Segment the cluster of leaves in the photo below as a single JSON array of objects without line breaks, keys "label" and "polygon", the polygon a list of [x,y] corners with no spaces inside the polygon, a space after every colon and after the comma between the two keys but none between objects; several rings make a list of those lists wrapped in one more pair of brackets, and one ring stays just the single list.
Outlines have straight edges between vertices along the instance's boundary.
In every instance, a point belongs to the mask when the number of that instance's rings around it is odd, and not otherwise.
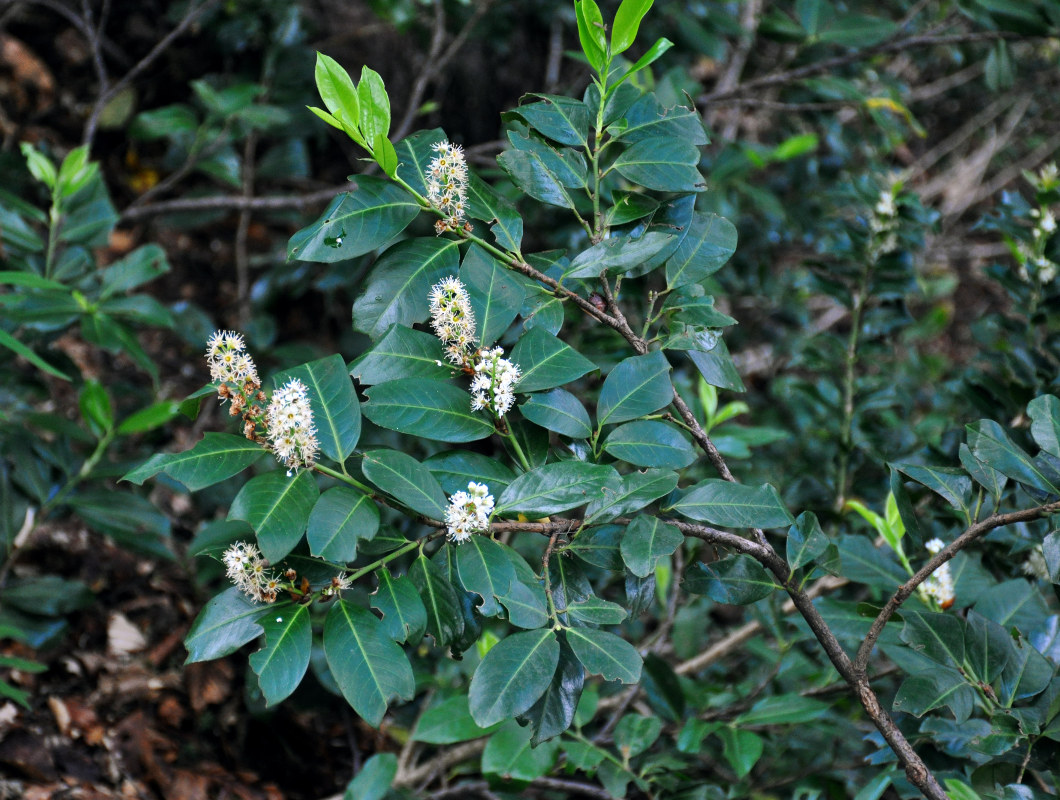
[{"label": "cluster of leaves", "polygon": [[[800,755],[817,773],[797,781],[804,792],[844,791],[856,779],[831,753],[860,757],[858,720],[813,696],[833,689],[836,674],[872,695],[864,673],[870,658],[887,657],[905,678],[890,703],[902,730],[867,709],[880,731],[870,796],[912,788],[891,762],[916,758],[900,730],[932,746],[925,758],[955,796],[1021,796],[1028,773],[1053,782],[1058,740],[1057,614],[1037,582],[996,578],[966,547],[1007,523],[983,511],[1030,498],[1037,505],[1010,518],[1025,546],[1041,541],[1050,581],[1060,580],[1057,534],[1045,535],[1044,515],[1057,514],[1060,402],[1046,394],[1029,406],[1038,453],[1032,458],[996,421],[970,427],[958,467],[896,463],[886,517],[864,513],[895,555],[845,526],[826,532],[810,510],[795,519],[774,487],[736,484],[708,435],[740,407],[718,405],[718,391],[743,388],[721,334],[736,321],[716,308],[714,275],[736,250],[735,228],[722,217],[698,208],[700,149],[708,141],[696,111],[666,104],[632,83],[669,45],[661,39],[633,64],[623,61],[650,3],[624,0],[609,30],[592,0],[575,3],[581,48],[596,77],[582,98],[535,94],[507,115],[509,148],[497,160],[511,188],[504,192],[471,175],[468,214],[490,230],[437,237],[419,221],[432,215],[423,178],[439,129],[389,142],[390,105],[378,74],[365,68],[358,84],[333,60],[320,56],[315,76],[326,110],[313,111],[367,149],[387,177],[363,176],[288,244],[291,258],[336,264],[367,257],[371,272],[353,309],[354,326],[372,345],[350,365],[338,354],[295,367],[274,380],[299,377],[310,389],[321,449],[320,464],[294,475],[275,468],[251,476],[231,504],[228,524],[203,537],[199,551],[216,552],[251,528],[266,558],[296,571],[303,587],[275,605],[258,605],[230,587],[208,603],[186,640],[191,661],[221,657],[265,635],[250,663],[270,704],[288,697],[310,670],[376,727],[389,713],[414,741],[439,746],[486,736],[482,772],[525,782],[549,774],[562,753],[567,769],[597,778],[609,793],[677,791],[694,774],[704,796],[724,796],[723,783],[748,787],[754,769],[786,775],[794,766],[776,756],[788,725],[815,723]],[[469,409],[466,377],[445,366],[441,343],[424,330],[431,285],[457,274],[468,288],[482,346],[501,343],[522,370],[519,407],[502,420]],[[747,646],[760,660],[733,688],[707,670],[691,681],[706,611],[744,604],[778,644]],[[157,455],[125,477],[138,484],[162,472],[194,492],[233,477],[263,460],[260,445],[234,435],[212,432],[187,453]],[[859,312],[865,299],[895,300],[912,279],[907,257],[871,264],[864,251],[865,225],[852,222],[834,240],[836,257],[817,272]],[[948,612],[928,604],[894,613],[907,594],[879,609],[895,587],[923,581],[918,548],[936,535],[952,543],[931,566],[953,559],[957,602]],[[490,532],[459,546],[443,540],[446,499],[471,481],[486,483],[497,501]],[[580,232],[565,249],[523,254],[524,220],[540,204],[564,210]],[[648,644],[641,619],[659,595],[674,650],[694,665],[683,669]],[[376,756],[350,787],[355,796],[385,792],[402,767],[393,756]],[[804,587],[830,573],[860,587],[847,596],[810,603]],[[613,681],[643,689],[654,716],[625,712]],[[312,602],[339,572],[355,583],[336,600]],[[939,494],[959,513],[911,503],[918,486]],[[806,622],[791,622],[778,599],[778,586],[790,593]],[[578,317],[596,322],[601,330],[572,337]],[[864,391],[847,378],[852,403],[866,406]],[[721,745],[724,764],[705,755],[711,740]],[[823,509],[845,491],[837,480]]]}]

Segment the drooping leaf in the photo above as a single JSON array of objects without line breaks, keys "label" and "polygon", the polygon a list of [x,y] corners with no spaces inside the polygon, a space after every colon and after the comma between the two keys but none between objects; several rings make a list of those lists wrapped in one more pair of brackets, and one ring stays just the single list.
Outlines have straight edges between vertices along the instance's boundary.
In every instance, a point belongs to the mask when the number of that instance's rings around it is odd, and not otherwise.
[{"label": "drooping leaf", "polygon": [[904,625],[900,639],[914,650],[921,653],[940,665],[955,667],[963,667],[965,659],[965,622],[952,614],[923,612],[912,609],[903,611]]},{"label": "drooping leaf", "polygon": [[566,638],[569,645],[588,672],[600,675],[606,680],[632,684],[639,682],[643,661],[637,649],[623,639],[607,631],[591,628],[578,627],[566,629]]},{"label": "drooping leaf", "polygon": [[235,652],[243,645],[261,635],[265,631],[257,620],[270,611],[269,606],[254,601],[233,585],[210,600],[196,618],[184,641],[188,653],[187,664],[220,658]]},{"label": "drooping leaf", "polygon": [[358,715],[374,727],[379,727],[391,699],[411,700],[415,691],[415,682],[410,663],[402,649],[387,636],[380,622],[369,610],[337,598],[325,619],[323,638],[324,650],[331,673],[343,694]]},{"label": "drooping leaf", "polygon": [[297,545],[306,529],[311,512],[319,496],[319,491],[310,471],[304,470],[290,477],[279,469],[253,478],[240,489],[229,510],[228,519],[245,521],[255,529],[262,554],[271,562],[279,562]]},{"label": "drooping leaf", "polygon": [[560,649],[560,657],[550,685],[545,692],[526,713],[520,716],[520,722],[527,722],[531,733],[530,744],[535,747],[539,744],[566,731],[572,724],[584,684],[585,671],[581,663],[574,654],[564,637],[559,638]]},{"label": "drooping leaf", "polygon": [[624,530],[624,525],[604,525],[579,529],[577,537],[562,551],[573,553],[586,562],[602,569],[621,572],[624,568],[619,546]]},{"label": "drooping leaf", "polygon": [[374,450],[366,453],[362,463],[362,469],[366,478],[378,487],[411,509],[434,519],[443,519],[447,503],[441,488],[427,467],[406,454],[390,450]]},{"label": "drooping leaf", "polygon": [[418,215],[420,208],[409,194],[392,182],[381,178],[359,175],[356,179],[356,186],[352,191],[339,194],[316,221],[292,236],[288,244],[288,259],[331,263],[348,259],[365,254],[390,242]]},{"label": "drooping leaf", "polygon": [[427,631],[440,647],[446,646],[464,634],[465,623],[456,591],[439,567],[421,554],[414,561],[409,569],[408,576],[418,590],[427,614]]},{"label": "drooping leaf", "polygon": [[557,388],[543,394],[535,394],[530,396],[527,401],[520,406],[520,410],[526,419],[549,430],[574,438],[587,438],[592,431],[590,418],[584,407],[576,397],[565,390]]},{"label": "drooping leaf", "polygon": [[535,514],[542,516],[572,509],[587,503],[603,491],[617,491],[620,485],[620,478],[612,467],[573,461],[547,464],[520,476],[508,486],[497,500],[495,513],[514,514],[518,513]]},{"label": "drooping leaf", "polygon": [[268,612],[259,618],[265,633],[265,647],[250,655],[249,662],[258,677],[259,685],[268,705],[272,706],[286,698],[296,689],[308,669],[312,640],[312,635],[308,606],[291,603],[270,606]]},{"label": "drooping leaf", "polygon": [[393,577],[388,568],[384,566],[377,570],[378,587],[371,597],[371,605],[382,613],[382,625],[388,635],[397,642],[417,643],[425,633],[427,625],[427,613],[416,587],[407,576]]},{"label": "drooping leaf", "polygon": [[954,668],[940,667],[936,669],[909,676],[899,689],[892,706],[894,710],[909,713],[919,717],[936,708],[945,705],[952,710],[958,724],[964,723],[970,715],[976,702],[975,691]]},{"label": "drooping leaf", "polygon": [[518,392],[530,392],[548,389],[568,383],[595,369],[596,365],[542,327],[533,327],[521,337],[511,352],[509,359],[520,367],[522,375],[517,385]]},{"label": "drooping leaf", "polygon": [[675,426],[659,420],[637,420],[618,426],[604,440],[604,450],[616,458],[641,467],[678,469],[688,466],[697,458],[688,436]]},{"label": "drooping leaf", "polygon": [[944,498],[956,509],[968,512],[968,505],[972,487],[971,482],[962,470],[951,468],[906,464],[894,464],[893,467],[915,481],[924,485]]},{"label": "drooping leaf", "polygon": [[673,390],[669,378],[670,365],[661,351],[654,351],[646,355],[630,357],[622,361],[609,372],[601,389],[597,409],[598,425],[628,421],[651,413],[669,404],[673,398]]},{"label": "drooping leaf", "polygon": [[622,558],[628,568],[637,576],[645,577],[653,573],[659,559],[670,555],[683,543],[684,537],[678,529],[661,521],[654,517],[646,515],[638,515],[627,527],[620,546]]},{"label": "drooping leaf", "polygon": [[757,487],[733,483],[719,479],[706,479],[690,489],[673,505],[673,509],[691,519],[731,527],[771,528],[791,525],[795,521],[775,489],[767,483]]},{"label": "drooping leaf", "polygon": [[469,391],[446,382],[423,378],[402,378],[373,386],[366,391],[368,401],[361,407],[365,416],[379,426],[400,432],[438,441],[455,442],[467,442],[484,438],[494,433],[494,426],[487,414],[471,411]]},{"label": "drooping leaf", "polygon": [[415,238],[400,242],[387,250],[374,265],[364,290],[353,306],[353,324],[355,329],[375,338],[380,338],[393,323],[408,326],[426,320],[429,315],[429,292],[432,286],[443,279],[457,274],[459,265],[459,249],[457,241],[438,238]]},{"label": "drooping leaf", "polygon": [[358,540],[371,540],[379,529],[379,511],[375,503],[367,496],[347,486],[335,486],[325,491],[316,502],[309,516],[306,533],[311,554],[338,563],[353,561],[357,557]]},{"label": "drooping leaf", "polygon": [[560,648],[555,632],[548,628],[511,634],[491,649],[476,669],[469,688],[471,715],[477,724],[484,727],[526,712],[548,689],[558,664]]},{"label": "drooping leaf", "polygon": [[751,556],[744,554],[735,554],[709,564],[697,563],[687,570],[682,584],[686,591],[697,594],[706,594],[716,602],[737,605],[753,603],[769,595],[777,587],[769,573]]},{"label": "drooping leaf", "polygon": [[121,478],[140,485],[147,479],[163,471],[171,477],[183,484],[191,491],[197,491],[236,475],[263,455],[266,450],[259,444],[231,434],[208,432],[193,448],[182,453],[170,454],[156,454],[143,464]]},{"label": "drooping leaf", "polygon": [[1032,420],[1031,432],[1037,444],[1046,452],[1060,459],[1060,399],[1053,395],[1042,395],[1032,400],[1027,407],[1027,412]]}]

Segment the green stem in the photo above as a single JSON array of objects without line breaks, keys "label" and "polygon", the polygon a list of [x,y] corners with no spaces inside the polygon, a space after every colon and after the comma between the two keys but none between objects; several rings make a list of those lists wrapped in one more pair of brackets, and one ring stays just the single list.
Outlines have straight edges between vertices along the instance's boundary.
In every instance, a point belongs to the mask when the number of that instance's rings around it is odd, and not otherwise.
[{"label": "green stem", "polygon": [[359,481],[348,474],[339,472],[318,463],[313,465],[313,469],[323,474],[327,475],[350,485],[362,491],[370,496],[374,496],[377,494],[376,490]]},{"label": "green stem", "polygon": [[[372,572],[401,556],[422,545],[425,540],[414,540],[407,543],[391,553],[378,559],[374,562],[351,573],[348,578],[351,582]],[[431,539],[443,533],[441,530],[427,537],[427,539]]]},{"label": "green stem", "polygon": [[529,461],[510,428],[506,426],[504,434],[511,446],[524,470],[528,472],[533,469]]},{"label": "green stem", "polygon": [[852,433],[857,356],[860,332],[860,322],[869,282],[875,261],[866,257],[866,264],[860,278],[859,283],[852,296],[851,325],[845,355],[842,414],[840,436],[840,450],[836,481],[837,498],[835,506],[836,510],[841,510],[846,502],[847,488],[849,477],[850,456],[853,448]]},{"label": "green stem", "polygon": [[49,212],[49,220],[48,235],[45,258],[44,273],[44,277],[50,279],[53,271],[56,250],[58,243],[58,237],[61,226],[61,214],[59,200],[54,196],[51,208]]}]

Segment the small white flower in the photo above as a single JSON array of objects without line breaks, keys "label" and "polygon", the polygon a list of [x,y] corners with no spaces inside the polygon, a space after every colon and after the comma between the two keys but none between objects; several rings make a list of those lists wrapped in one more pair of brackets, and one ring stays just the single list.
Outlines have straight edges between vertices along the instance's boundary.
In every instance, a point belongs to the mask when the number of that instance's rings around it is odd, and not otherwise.
[{"label": "small white flower", "polygon": [[246,352],[245,343],[242,336],[235,332],[218,330],[208,338],[206,356],[213,383],[235,383],[241,386],[248,382],[258,384],[258,377],[255,365],[252,359]]},{"label": "small white flower", "polygon": [[259,602],[274,602],[282,583],[278,576],[267,569],[268,563],[262,556],[256,545],[246,542],[235,542],[224,552],[222,560],[226,568],[226,575],[240,591]]},{"label": "small white flower", "polygon": [[467,491],[458,491],[452,495],[445,513],[448,540],[457,544],[468,541],[474,533],[487,531],[489,527],[489,519],[494,509],[494,498],[489,492],[488,486],[482,483],[470,482]]},{"label": "small white flower", "polygon": [[475,376],[472,381],[471,388],[472,397],[471,408],[476,411],[488,408],[498,417],[503,417],[515,403],[514,388],[522,374],[518,366],[504,357],[504,351],[500,346],[489,349],[482,349],[477,352],[474,366]]},{"label": "small white flower", "polygon": [[465,286],[457,277],[449,276],[431,288],[429,295],[432,328],[439,339],[446,347],[446,357],[453,364],[462,366],[468,361],[468,354],[475,344],[475,319],[469,296]]},{"label": "small white flower", "polygon": [[[922,597],[934,602],[939,608],[946,609],[953,605],[955,595],[949,562],[947,562],[938,567],[928,579],[923,582],[919,588]],[[946,546],[940,539],[935,538],[925,543],[925,548],[933,555],[938,553]]]},{"label": "small white flower", "polygon": [[313,465],[319,446],[315,433],[312,410],[308,397],[308,388],[299,379],[295,378],[273,392],[266,414],[266,433],[274,453],[283,464],[291,469]]},{"label": "small white flower", "polygon": [[467,206],[466,201],[466,190],[468,178],[467,166],[461,147],[445,140],[432,146],[437,154],[429,164],[426,172],[427,198],[431,205],[443,214],[444,218],[437,227],[439,233],[456,230],[464,225]]}]

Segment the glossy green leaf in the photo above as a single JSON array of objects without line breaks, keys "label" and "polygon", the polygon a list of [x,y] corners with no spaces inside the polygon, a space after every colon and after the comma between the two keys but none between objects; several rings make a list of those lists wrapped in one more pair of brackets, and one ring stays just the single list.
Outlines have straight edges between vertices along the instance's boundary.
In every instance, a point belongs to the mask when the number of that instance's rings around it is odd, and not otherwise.
[{"label": "glossy green leaf", "polygon": [[901,636],[902,641],[915,651],[921,653],[935,662],[944,666],[963,667],[965,660],[965,622],[952,614],[923,612],[907,608],[903,613],[904,624]]},{"label": "glossy green leaf", "polygon": [[472,245],[464,256],[459,275],[466,286],[475,316],[479,342],[482,347],[489,347],[504,333],[519,313],[526,295],[524,285],[511,276],[509,272],[477,245]]},{"label": "glossy green leaf", "polygon": [[571,619],[596,625],[619,625],[628,617],[627,611],[619,604],[604,600],[595,596],[591,596],[566,606],[566,612]]},{"label": "glossy green leaf", "polygon": [[621,118],[610,125],[607,130],[612,136],[631,143],[654,137],[676,138],[696,146],[708,145],[708,138],[700,115],[693,109],[682,106],[678,106],[668,109],[661,105],[654,93],[644,93],[626,110]]},{"label": "glossy green leaf", "polygon": [[487,456],[475,452],[458,450],[450,450],[433,455],[424,461],[423,465],[429,469],[446,493],[451,495],[459,491],[466,491],[469,482],[486,483],[492,495],[497,496],[516,478],[515,473],[506,465]]},{"label": "glossy green leaf", "polygon": [[594,0],[575,0],[576,19],[581,47],[589,63],[595,70],[599,71],[605,63],[607,46],[606,37],[606,29],[599,8]]},{"label": "glossy green leaf", "polygon": [[1041,449],[1054,456],[1060,458],[1060,399],[1053,395],[1043,395],[1032,399],[1027,408],[1027,412],[1032,420],[1031,432],[1034,439]]},{"label": "glossy green leaf", "polygon": [[375,424],[396,431],[438,441],[455,442],[467,442],[484,438],[494,433],[494,425],[487,414],[471,411],[469,390],[446,382],[422,378],[402,378],[373,386],[366,390],[368,400],[362,407],[363,414]]},{"label": "glossy green leaf", "polygon": [[803,512],[789,529],[786,545],[786,558],[790,567],[794,571],[812,562],[823,555],[829,544],[829,540],[824,533],[816,516],[811,512]]},{"label": "glossy green leaf", "polygon": [[1006,476],[976,458],[966,443],[961,443],[959,447],[959,459],[963,467],[974,480],[982,486],[995,498],[999,498],[1008,481]]},{"label": "glossy green leaf", "polygon": [[63,380],[70,381],[70,376],[50,364],[40,357],[30,348],[6,331],[0,329],[0,346],[4,347],[30,362],[36,367],[46,373]]},{"label": "glossy green leaf", "polygon": [[603,630],[579,627],[567,629],[566,636],[569,645],[589,673],[600,675],[606,680],[632,684],[637,683],[640,678],[643,660],[636,649],[622,638]]},{"label": "glossy green leaf", "polygon": [[343,800],[383,800],[388,793],[398,771],[398,758],[394,753],[375,753],[366,761],[353,779],[349,783],[343,796]]},{"label": "glossy green leaf", "polygon": [[530,745],[535,748],[541,743],[566,731],[573,722],[584,684],[585,670],[571,649],[564,637],[559,637],[560,657],[550,685],[545,692],[529,710],[519,717],[519,723],[527,723],[530,734]]},{"label": "glossy green leaf", "polygon": [[616,13],[611,36],[611,54],[616,55],[622,53],[632,45],[636,38],[640,23],[643,18],[653,4],[653,0],[623,0]]},{"label": "glossy green leaf", "polygon": [[501,153],[497,159],[498,163],[508,174],[514,183],[528,195],[541,202],[560,207],[574,209],[575,203],[569,191],[552,171],[540,153],[530,150],[511,148]]},{"label": "glossy green leaf", "polygon": [[999,583],[984,591],[975,603],[974,610],[985,617],[1007,627],[1014,626],[1025,632],[1033,630],[1039,627],[1048,614],[1042,595],[1024,579],[1016,578]]},{"label": "glossy green leaf", "polygon": [[448,581],[440,568],[421,554],[414,561],[408,570],[408,577],[416,587],[427,613],[427,631],[434,639],[437,646],[444,647],[463,635],[465,625],[459,599],[453,585]]},{"label": "glossy green leaf", "polygon": [[717,732],[723,743],[723,753],[724,757],[739,779],[745,777],[755,765],[763,753],[764,747],[764,740],[753,732],[729,726],[720,728]]},{"label": "glossy green leaf", "polygon": [[991,420],[981,420],[976,424],[967,426],[968,444],[975,457],[1010,478],[1040,491],[1052,494],[1060,494],[1060,490],[1038,468],[1028,454],[1015,444],[998,424]]},{"label": "glossy green leaf", "polygon": [[289,378],[299,378],[308,388],[316,434],[322,453],[335,461],[343,462],[357,445],[361,430],[361,420],[360,407],[342,355],[336,354],[286,371],[275,379],[277,386]]},{"label": "glossy green leaf", "polygon": [[627,272],[647,262],[677,240],[676,233],[655,231],[645,233],[638,237],[620,236],[607,239],[578,254],[564,273],[564,278],[595,279],[603,273],[611,275]]},{"label": "glossy green leaf", "polygon": [[646,577],[654,573],[655,567],[659,559],[670,555],[684,542],[684,536],[677,528],[648,515],[638,515],[627,527],[620,546],[622,558],[629,570],[639,577]]},{"label": "glossy green leaf", "polygon": [[356,88],[352,79],[344,68],[330,57],[318,52],[316,56],[315,73],[315,80],[318,91],[326,107],[331,114],[355,126],[359,120],[359,106]]},{"label": "glossy green leaf", "polygon": [[560,647],[553,630],[543,629],[511,634],[492,648],[477,667],[469,688],[470,708],[471,714],[476,723],[483,727],[514,717],[528,710],[548,689],[558,664]]},{"label": "glossy green leaf", "polygon": [[956,509],[967,512],[972,486],[971,482],[963,470],[952,468],[904,464],[894,464],[892,466],[913,480],[924,485],[944,498]]},{"label": "glossy green leaf", "polygon": [[341,563],[353,561],[357,555],[359,540],[371,540],[379,529],[379,511],[374,501],[367,496],[347,486],[335,486],[325,491],[315,503],[309,516],[306,533],[310,551],[313,555],[335,562]]},{"label": "glossy green leaf", "polygon": [[512,625],[525,629],[535,629],[545,626],[548,621],[546,598],[543,589],[536,580],[531,581],[515,580],[510,585],[506,594],[497,598],[508,612],[508,618]]},{"label": "glossy green leaf", "polygon": [[620,572],[624,570],[624,565],[619,548],[624,531],[624,525],[604,525],[580,529],[570,544],[562,552],[573,553],[587,563],[605,570]]},{"label": "glossy green leaf", "polygon": [[269,707],[285,699],[298,687],[308,668],[312,641],[312,634],[308,606],[290,603],[270,605],[267,614],[260,616],[260,622],[265,634],[265,646],[249,656],[249,663],[258,677],[259,686]]},{"label": "glossy green leaf", "polygon": [[542,101],[517,107],[513,112],[524,119],[533,128],[545,136],[561,144],[583,148],[587,146],[589,129],[590,110],[584,103],[568,97],[553,95],[538,94]]},{"label": "glossy green leaf", "polygon": [[172,400],[166,400],[152,404],[133,413],[120,422],[116,431],[120,435],[129,435],[153,430],[165,424],[178,414],[180,410],[180,403]]},{"label": "glossy green leaf", "polygon": [[888,593],[894,591],[910,577],[899,564],[889,548],[877,548],[870,539],[864,536],[840,536],[837,544],[842,563],[842,575],[852,581],[874,586]]},{"label": "glossy green leaf", "polygon": [[600,391],[597,410],[598,426],[627,421],[652,413],[669,404],[673,398],[673,390],[669,378],[670,365],[661,351],[654,351],[645,355],[629,357],[622,361],[609,372]]},{"label": "glossy green leaf", "polygon": [[319,491],[311,473],[305,469],[290,477],[280,469],[252,478],[241,488],[231,505],[228,516],[229,520],[242,520],[250,524],[256,532],[260,548],[265,558],[274,563],[280,561],[297,545],[306,529],[309,517],[319,496]]},{"label": "glossy green leaf", "polygon": [[288,242],[287,259],[330,263],[349,259],[375,250],[393,240],[419,214],[420,208],[408,193],[386,179],[357,175],[356,186],[352,191],[339,194],[317,220],[293,235]]},{"label": "glossy green leaf", "polygon": [[380,338],[393,323],[408,326],[426,320],[429,315],[429,294],[431,287],[443,279],[457,274],[459,263],[459,247],[455,240],[436,238],[416,238],[403,241],[386,250],[373,267],[363,292],[353,304],[353,328],[374,338]]},{"label": "glossy green leaf", "polygon": [[1005,707],[1011,707],[1014,703],[1032,698],[1044,691],[1054,679],[1055,669],[1054,664],[1024,639],[1017,647],[1010,636],[1009,657],[996,685],[998,700]]},{"label": "glossy green leaf", "polygon": [[383,81],[379,74],[367,66],[363,66],[357,88],[359,111],[359,128],[366,141],[373,144],[379,139],[387,137],[390,126],[390,105]]},{"label": "glossy green leaf", "polygon": [[621,175],[636,184],[654,190],[670,192],[703,191],[707,185],[698,170],[700,152],[695,146],[683,140],[660,136],[653,136],[634,143],[617,158],[613,166]]},{"label": "glossy green leaf", "polygon": [[534,134],[519,127],[508,130],[507,137],[513,148],[531,157],[537,168],[547,174],[550,180],[555,184],[566,189],[584,190],[587,186],[588,166],[583,155],[578,151],[568,148],[559,147]]},{"label": "glossy green leaf", "polygon": [[516,386],[520,392],[531,392],[556,387],[570,382],[595,369],[596,365],[542,327],[534,327],[521,336],[509,356],[510,360],[521,368],[522,376]]},{"label": "glossy green leaf", "polygon": [[727,219],[714,214],[697,213],[693,218],[689,231],[666,264],[666,278],[668,287],[672,289],[699,283],[716,272],[731,258],[737,247],[737,230]]},{"label": "glossy green leaf", "polygon": [[243,437],[224,433],[208,432],[193,448],[182,453],[154,455],[140,466],[125,474],[122,479],[141,485],[147,479],[163,471],[172,478],[183,484],[191,491],[197,491],[234,476],[260,458],[266,451],[262,446]]},{"label": "glossy green leaf", "polygon": [[370,349],[353,362],[350,368],[350,375],[363,385],[372,385],[398,379],[415,377],[444,380],[452,374],[452,368],[444,363],[444,351],[438,337],[394,323]]},{"label": "glossy green leaf", "polygon": [[357,714],[374,727],[379,727],[391,699],[411,700],[415,692],[415,681],[410,664],[403,650],[387,636],[380,622],[369,610],[337,598],[329,611],[324,623],[323,644],[328,666],[343,695]]},{"label": "glossy green leaf", "polygon": [[[426,196],[428,192],[425,178],[430,162],[436,155],[434,145],[447,139],[445,132],[439,128],[423,130],[410,134],[394,146],[399,160],[397,175],[422,196]],[[475,181],[474,175],[471,182]]]},{"label": "glossy green leaf", "polygon": [[377,570],[378,587],[371,597],[371,605],[382,613],[382,625],[387,634],[397,642],[418,643],[426,631],[427,623],[427,613],[416,587],[407,576],[393,577],[388,568],[384,566]]},{"label": "glossy green leaf", "polygon": [[483,728],[478,726],[471,717],[467,694],[459,694],[431,706],[420,716],[412,733],[412,740],[432,744],[451,744],[481,737],[496,728]]},{"label": "glossy green leaf", "polygon": [[389,450],[375,450],[365,453],[362,465],[363,473],[368,480],[409,508],[430,518],[439,520],[444,518],[447,501],[438,483],[428,469],[410,456],[400,452]]},{"label": "glossy green leaf", "polygon": [[592,433],[591,422],[587,412],[579,400],[569,392],[558,388],[546,393],[531,395],[529,399],[520,406],[520,410],[526,419],[549,430],[574,438],[587,438]]},{"label": "glossy green leaf", "polygon": [[736,605],[743,605],[755,602],[769,595],[777,587],[770,575],[752,556],[744,554],[735,554],[709,564],[696,563],[686,571],[683,586],[686,591],[697,594],[707,594],[714,602]]},{"label": "glossy green leaf", "polygon": [[976,700],[975,691],[954,668],[940,667],[934,670],[927,671],[908,677],[899,689],[892,704],[893,710],[912,714],[919,717],[934,709],[944,705],[949,707],[954,714],[958,724],[965,722],[973,710]]},{"label": "glossy green leaf", "polygon": [[804,697],[797,694],[785,694],[766,697],[756,702],[750,710],[739,715],[732,721],[738,726],[799,724],[810,722],[823,716],[830,710],[830,704],[810,697]]},{"label": "glossy green leaf", "polygon": [[497,615],[502,611],[496,599],[507,596],[512,582],[516,580],[515,572],[506,554],[502,551],[502,547],[487,536],[476,536],[456,547],[455,551],[457,568],[460,582],[466,590],[477,594],[481,599],[478,609],[481,614],[488,617]]},{"label": "glossy green leaf", "polygon": [[691,519],[731,527],[764,528],[787,527],[795,521],[774,487],[768,484],[755,487],[717,479],[706,479],[690,489],[671,508]]},{"label": "glossy green leaf", "polygon": [[696,366],[700,374],[709,385],[738,392],[745,392],[745,387],[723,339],[719,339],[713,349],[708,351],[688,350],[688,356]]},{"label": "glossy green leaf", "polygon": [[497,500],[496,513],[510,515],[521,513],[543,516],[572,509],[587,503],[604,490],[616,491],[620,484],[619,476],[612,467],[581,462],[570,461],[549,464],[522,475],[512,482]]},{"label": "glossy green leaf", "polygon": [[604,441],[604,450],[616,458],[641,467],[678,469],[688,466],[697,458],[690,439],[680,429],[666,422],[655,420],[638,420],[616,427]]},{"label": "glossy green leaf", "polygon": [[522,219],[512,204],[489,185],[472,173],[468,185],[468,215],[474,219],[482,220],[488,224],[498,245],[509,251],[518,252],[521,245],[524,225]]},{"label": "glossy green leaf", "polygon": [[187,664],[221,658],[238,650],[241,646],[263,634],[264,630],[257,620],[270,611],[269,606],[255,601],[233,586],[209,600],[195,620],[183,642],[188,652]]},{"label": "glossy green leaf", "polygon": [[999,624],[973,611],[967,614],[965,630],[965,657],[964,666],[970,678],[985,683],[992,683],[1003,671],[1011,658],[1016,655],[1011,634]]},{"label": "glossy green leaf", "polygon": [[656,469],[649,469],[642,472],[632,472],[622,476],[621,485],[615,492],[607,490],[587,506],[585,514],[585,522],[604,521],[640,510],[659,498],[669,494],[678,484],[678,474],[670,470]]},{"label": "glossy green leaf", "polygon": [[514,720],[509,720],[491,735],[482,754],[481,770],[483,774],[497,776],[505,780],[530,781],[548,774],[554,766],[558,747],[555,742],[548,742],[540,746],[534,746],[531,740],[532,732],[530,728],[522,726]]}]

